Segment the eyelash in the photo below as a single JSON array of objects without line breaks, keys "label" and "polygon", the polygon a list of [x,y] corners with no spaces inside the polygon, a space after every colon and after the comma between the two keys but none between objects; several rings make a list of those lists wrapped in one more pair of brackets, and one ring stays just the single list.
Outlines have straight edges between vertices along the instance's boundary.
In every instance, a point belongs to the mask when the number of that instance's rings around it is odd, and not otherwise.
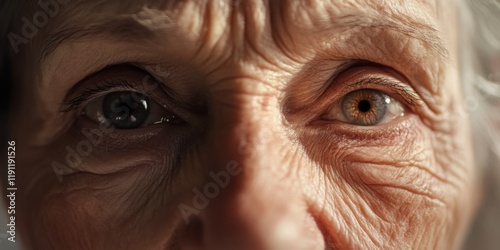
[{"label": "eyelash", "polygon": [[[405,105],[409,111],[415,111],[416,108],[424,105],[422,101],[411,87],[407,86],[400,81],[389,77],[372,77],[368,76],[339,88],[335,87],[330,90],[338,93],[332,96],[339,96],[339,100],[347,94],[353,91],[367,88],[380,90],[395,98]],[[77,96],[63,102],[62,107],[60,111],[64,113],[81,110],[88,101],[113,91],[114,90],[128,90],[137,92],[141,92],[136,85],[124,79],[107,79],[109,80],[97,81],[90,87],[87,87]],[[331,95],[331,93],[324,93],[325,96]],[[331,82],[335,83],[337,79],[336,79]],[[353,67],[348,68],[352,69]]]},{"label": "eyelash", "polygon": [[396,98],[411,107],[415,107],[422,106],[423,103],[415,92],[410,87],[403,85],[400,81],[388,78],[382,77],[368,77],[357,81],[344,87],[343,91],[340,95],[344,96],[350,92],[361,89],[373,88],[378,89],[387,93],[390,95],[395,94],[400,98]]},{"label": "eyelash", "polygon": [[128,89],[136,91],[136,87],[127,80],[106,80],[108,81],[96,82],[94,87],[85,89],[82,93],[75,97],[64,102],[63,103],[63,107],[60,112],[67,113],[75,110],[79,110],[82,106],[83,103],[107,92],[109,92],[114,89],[118,89],[122,90],[124,89]]}]

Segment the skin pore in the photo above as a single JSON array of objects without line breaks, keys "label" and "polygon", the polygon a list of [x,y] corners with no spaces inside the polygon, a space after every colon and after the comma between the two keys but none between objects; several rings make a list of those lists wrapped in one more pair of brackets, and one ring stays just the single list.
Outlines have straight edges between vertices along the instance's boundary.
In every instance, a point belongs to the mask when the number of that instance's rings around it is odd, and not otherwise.
[{"label": "skin pore", "polygon": [[[15,62],[14,67],[22,94],[17,104],[20,110],[13,124],[13,136],[23,157],[19,159],[19,233],[29,248],[38,249],[333,249],[457,249],[474,212],[477,183],[467,116],[456,116],[462,99],[458,69],[458,45],[454,5],[444,1],[303,0],[183,1],[160,1],[79,1],[65,4],[24,50],[24,60]],[[136,92],[148,97],[148,121],[133,129],[102,129],[102,103],[108,94],[121,91]],[[210,174],[228,170],[228,166],[237,166],[240,172],[229,175],[229,184],[186,221],[178,205],[193,206],[194,189],[203,190],[213,179]],[[344,110],[346,96],[380,100],[367,107],[389,106],[391,112],[376,124],[356,124]],[[68,164],[68,148],[77,151],[90,134],[99,136],[78,164]]]}]

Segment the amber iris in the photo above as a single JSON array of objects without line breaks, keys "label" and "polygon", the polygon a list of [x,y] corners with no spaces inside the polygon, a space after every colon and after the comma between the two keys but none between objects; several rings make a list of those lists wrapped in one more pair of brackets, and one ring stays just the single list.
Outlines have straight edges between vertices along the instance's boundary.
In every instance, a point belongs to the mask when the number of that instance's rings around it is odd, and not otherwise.
[{"label": "amber iris", "polygon": [[358,125],[367,126],[374,125],[380,122],[384,117],[387,111],[388,102],[386,100],[388,99],[387,95],[380,91],[371,89],[364,89],[351,92],[344,97],[342,101],[342,111],[348,122],[354,124]]}]

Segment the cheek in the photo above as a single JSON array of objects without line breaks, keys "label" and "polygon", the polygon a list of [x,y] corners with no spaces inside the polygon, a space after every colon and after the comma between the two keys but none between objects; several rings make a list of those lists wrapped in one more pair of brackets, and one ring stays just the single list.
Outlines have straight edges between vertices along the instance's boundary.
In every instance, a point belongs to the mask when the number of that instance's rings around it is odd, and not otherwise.
[{"label": "cheek", "polygon": [[[168,240],[176,226],[182,219],[176,206],[179,202],[179,190],[192,184],[193,179],[180,179],[174,184],[172,178],[179,163],[177,155],[184,151],[179,145],[185,145],[184,140],[188,141],[187,132],[176,128],[153,130],[140,136],[122,135],[127,131],[116,131],[97,128],[88,122],[82,121],[60,138],[49,146],[21,150],[27,157],[23,157],[19,169],[23,171],[19,176],[29,176],[29,179],[21,179],[19,187],[23,190],[24,216],[18,221],[35,246],[44,249],[154,249],[160,243]],[[92,128],[93,133],[83,132],[87,128]],[[54,162],[58,163],[57,168],[52,167]]]},{"label": "cheek", "polygon": [[[455,230],[463,223],[456,218],[468,217],[459,212],[464,189],[470,187],[470,180],[461,178],[469,167],[459,162],[444,160],[453,158],[452,152],[443,152],[438,146],[433,132],[428,130],[415,116],[402,123],[400,127],[393,132],[385,131],[384,134],[365,136],[356,132],[346,133],[337,133],[343,136],[330,136],[330,140],[324,140],[318,144],[310,144],[309,156],[315,160],[322,173],[318,175],[311,184],[322,188],[310,190],[309,197],[317,197],[314,201],[322,219],[334,241],[350,247],[359,247],[390,246],[400,248],[405,241],[411,247],[411,242],[419,241],[422,246],[433,247],[435,243],[450,246],[457,237]],[[304,142],[314,140],[311,134]],[[357,237],[362,240],[355,242],[349,240]],[[329,145],[323,148],[318,145]]]},{"label": "cheek", "polygon": [[[30,176],[30,179],[22,180],[23,199],[27,205],[22,206],[25,211],[20,223],[32,240],[34,245],[43,249],[140,249],[160,240],[165,240],[172,233],[168,232],[177,219],[178,212],[173,210],[174,198],[164,177],[169,175],[174,161],[165,161],[166,153],[177,154],[176,149],[158,145],[154,140],[150,141],[151,148],[142,143],[134,143],[116,148],[112,138],[103,138],[101,144],[93,147],[89,156],[78,155],[81,164],[75,164],[71,173],[64,169],[55,170],[50,164],[57,162],[69,168],[68,153],[65,148],[68,146],[78,153],[78,143],[86,139],[82,136],[75,136],[69,140],[63,140],[45,148],[40,152],[30,151],[31,158],[23,158],[24,162],[20,168],[24,170],[19,176]],[[157,229],[162,229],[161,233],[155,233]],[[162,239],[152,239],[161,235]],[[170,228],[159,228],[166,225]]]},{"label": "cheek", "polygon": [[[150,249],[148,245],[167,239],[170,234],[169,230],[177,219],[176,212],[172,208],[172,200],[168,197],[158,197],[166,193],[157,190],[165,190],[166,186],[159,180],[152,180],[151,175],[142,170],[138,170],[109,175],[79,174],[72,176],[66,176],[63,182],[48,192],[35,213],[34,219],[40,222],[34,230],[37,244],[51,246],[46,248],[67,249]],[[160,228],[166,225],[170,228]]]},{"label": "cheek", "polygon": [[[46,194],[38,209],[34,211],[35,219],[40,221],[35,229],[36,244],[48,244],[49,248],[66,249],[91,249],[102,248],[105,242],[117,242],[116,239],[120,237],[123,232],[130,232],[122,226],[123,231],[119,230],[114,230],[109,225],[127,225],[125,218],[130,219],[131,211],[137,211],[136,207],[126,203],[126,196],[131,192],[130,183],[130,176],[102,176],[87,174],[78,174],[78,176],[65,176],[63,182],[54,185]],[[130,197],[130,201],[135,199]]]}]

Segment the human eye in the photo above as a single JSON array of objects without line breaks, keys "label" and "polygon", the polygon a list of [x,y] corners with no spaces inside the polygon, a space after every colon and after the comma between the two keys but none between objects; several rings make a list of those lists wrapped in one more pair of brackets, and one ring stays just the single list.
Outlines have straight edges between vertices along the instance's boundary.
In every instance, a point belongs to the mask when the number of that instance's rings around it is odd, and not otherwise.
[{"label": "human eye", "polygon": [[339,80],[339,85],[343,86],[340,91],[337,87],[336,101],[329,105],[320,118],[324,121],[334,121],[357,126],[375,126],[394,122],[405,117],[422,104],[420,99],[416,93],[405,80],[392,70],[382,69],[379,67],[355,67]]},{"label": "human eye", "polygon": [[178,118],[173,114],[169,112],[163,107],[145,94],[133,91],[114,91],[92,99],[88,103],[83,109],[82,115],[97,123],[112,126],[117,129],[134,129],[147,126],[165,123],[179,122]]},{"label": "human eye", "polygon": [[402,103],[393,98],[388,94],[382,91],[374,89],[358,89],[360,90],[355,90],[345,95],[340,102],[333,105],[323,117],[324,119],[331,120],[336,120],[354,125],[367,126],[372,126],[380,124],[388,123],[396,119],[405,115],[405,109]]},{"label": "human eye", "polygon": [[139,129],[144,127],[166,123],[174,124],[178,124],[182,123],[182,119],[175,114],[163,100],[162,91],[158,83],[152,84],[146,82],[151,82],[151,77],[145,73],[136,68],[130,67],[113,67],[98,73],[83,81],[83,87],[78,88],[66,102],[65,100],[63,111],[68,112],[76,110],[79,118],[87,118],[98,125],[103,125],[112,127],[116,129]]}]

